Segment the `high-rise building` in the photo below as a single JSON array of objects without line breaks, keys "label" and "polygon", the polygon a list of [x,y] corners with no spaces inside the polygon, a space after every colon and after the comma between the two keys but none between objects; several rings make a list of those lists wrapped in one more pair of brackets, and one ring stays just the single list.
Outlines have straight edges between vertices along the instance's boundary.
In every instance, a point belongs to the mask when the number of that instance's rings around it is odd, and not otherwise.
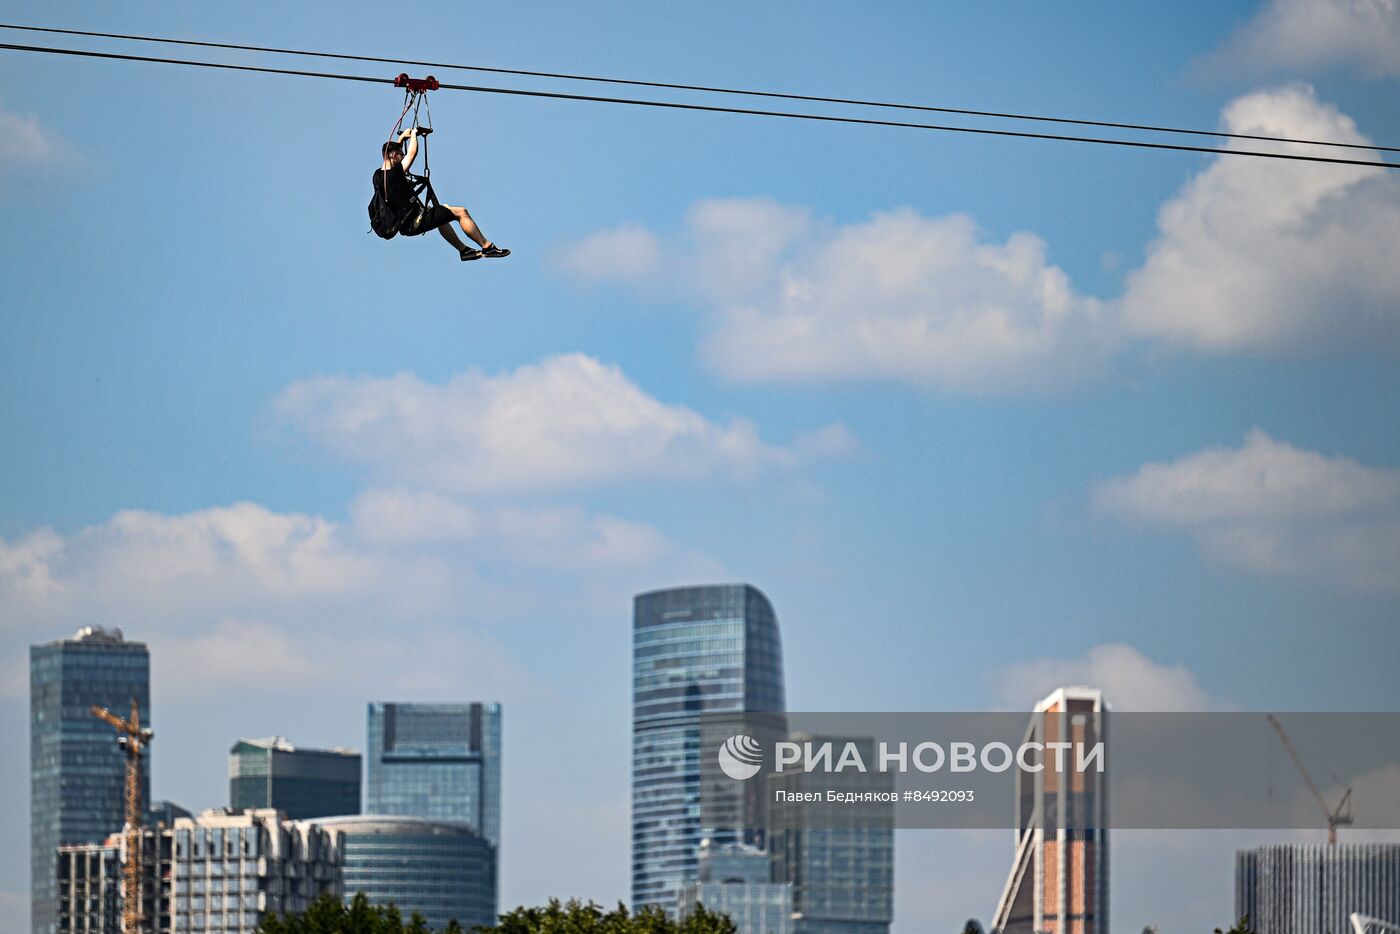
[{"label": "high-rise building", "polygon": [[367,782],[365,804],[366,814],[415,817],[468,824],[495,847],[499,847],[501,792],[501,706],[495,703],[375,703],[368,706]]},{"label": "high-rise building", "polygon": [[[881,771],[859,772],[851,769],[829,774],[789,771],[769,777],[769,796],[772,800],[780,790],[790,792],[783,802],[773,801],[768,814],[768,843],[775,880],[791,883],[796,934],[888,934],[893,915],[894,843],[894,804],[884,801],[856,804],[828,801],[825,792],[848,793],[857,799],[869,793],[888,795],[894,792],[894,775]],[[875,741],[865,738],[794,735],[792,740],[820,745],[828,742],[836,751],[852,745],[866,762],[876,762]],[[816,791],[822,801],[804,801],[802,797]]]},{"label": "high-rise building", "polygon": [[734,584],[662,590],[638,595],[634,601],[633,640],[632,851],[632,899],[634,906],[655,905],[674,915],[682,887],[698,877],[698,847],[702,839],[762,845],[762,825],[747,819],[738,823],[758,831],[726,837],[725,828],[705,827],[701,814],[701,716],[711,714],[780,713],[786,710],[779,625],[769,600],[752,585]]},{"label": "high-rise building", "polygon": [[344,898],[347,903],[357,894],[364,893],[372,905],[396,904],[406,919],[414,912],[422,914],[431,930],[440,931],[454,918],[465,930],[497,923],[497,868],[495,848],[468,824],[404,817],[361,815],[318,820],[312,823],[339,836]]},{"label": "high-rise building", "polygon": [[271,808],[282,811],[288,819],[299,820],[326,816],[358,813],[360,808],[361,758],[358,752],[343,748],[326,750],[295,747],[280,736],[261,740],[241,739],[231,747],[229,761],[230,807],[236,809]]},{"label": "high-rise building", "polygon": [[1348,918],[1353,913],[1400,925],[1400,844],[1359,843],[1327,846],[1275,845],[1236,852],[1235,917],[1249,916],[1251,928],[1261,934],[1316,934],[1320,932],[1348,932],[1353,929]]},{"label": "high-rise building", "polygon": [[[135,698],[143,725],[151,722],[148,649],[144,643],[125,641],[121,630],[87,626],[68,639],[30,647],[31,840],[31,922],[33,934],[54,934],[57,921],[56,853],[60,845],[102,842],[125,823],[125,761],[112,728],[92,715],[93,704],[128,717]],[[149,800],[149,769],[143,758],[140,781],[143,800]]]},{"label": "high-rise building", "polygon": [[728,915],[736,926],[738,934],[793,934],[793,888],[791,884],[772,882],[771,859],[762,849],[739,843],[716,845],[708,839],[701,842],[697,852],[697,880],[683,885],[678,907],[680,919],[688,918],[699,904],[710,911]]},{"label": "high-rise building", "polygon": [[[1039,771],[1016,771],[1016,849],[1013,865],[995,914],[992,929],[999,934],[1106,934],[1109,930],[1109,837],[1107,827],[1107,770],[1054,769],[1048,763]],[[1070,742],[1067,761],[1076,762],[1094,745],[1103,741],[1107,757],[1106,706],[1100,690],[1084,687],[1069,687],[1056,690],[1036,705],[1024,742]]]},{"label": "high-rise building", "polygon": [[[143,933],[196,932],[203,934],[253,934],[266,917],[303,911],[321,895],[342,896],[338,837],[312,823],[290,823],[274,810],[240,811],[213,809],[194,817],[177,818],[173,827],[143,830]],[[59,934],[118,934],[122,904],[121,871],[127,840],[116,834],[105,843],[66,847],[58,850],[58,875],[61,882],[58,901]]]}]

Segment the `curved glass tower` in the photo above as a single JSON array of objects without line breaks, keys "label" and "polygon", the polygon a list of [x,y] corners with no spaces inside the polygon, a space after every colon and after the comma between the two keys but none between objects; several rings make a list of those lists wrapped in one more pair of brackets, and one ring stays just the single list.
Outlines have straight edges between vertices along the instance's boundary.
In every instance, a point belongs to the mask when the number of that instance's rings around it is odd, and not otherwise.
[{"label": "curved glass tower", "polygon": [[344,900],[347,905],[362,891],[372,905],[396,904],[406,920],[414,911],[422,914],[431,930],[442,930],[454,918],[465,930],[497,923],[497,872],[495,848],[469,824],[400,816],[360,815],[318,819],[306,823],[340,835]]},{"label": "curved glass tower", "polygon": [[746,583],[661,590],[639,595],[634,600],[633,651],[632,852],[632,906],[658,905],[674,916],[682,886],[697,879],[699,843],[704,839],[725,836],[701,825],[700,716],[719,713],[784,712],[785,704],[780,635],[772,605],[760,591]]}]

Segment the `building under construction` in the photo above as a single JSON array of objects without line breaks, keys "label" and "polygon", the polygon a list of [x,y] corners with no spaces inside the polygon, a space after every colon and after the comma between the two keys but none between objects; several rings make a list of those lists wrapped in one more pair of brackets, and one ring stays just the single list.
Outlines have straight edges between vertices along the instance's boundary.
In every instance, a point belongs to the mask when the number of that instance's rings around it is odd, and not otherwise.
[{"label": "building under construction", "polygon": [[[177,818],[173,826],[142,830],[142,906],[139,929],[144,934],[202,931],[206,934],[252,934],[266,916],[303,912],[323,893],[342,898],[341,861],[337,835],[311,824],[294,824],[274,810],[213,809],[192,818]],[[124,909],[122,871],[128,864],[128,835],[114,834],[104,843],[61,847],[57,853],[59,934],[119,934]]]}]

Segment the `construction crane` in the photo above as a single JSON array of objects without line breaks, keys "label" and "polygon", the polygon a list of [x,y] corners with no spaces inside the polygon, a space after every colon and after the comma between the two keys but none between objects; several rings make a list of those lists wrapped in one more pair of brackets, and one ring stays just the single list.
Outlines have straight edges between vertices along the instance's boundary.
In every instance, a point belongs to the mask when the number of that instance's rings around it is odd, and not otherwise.
[{"label": "construction crane", "polygon": [[114,728],[118,735],[117,740],[126,757],[125,792],[125,828],[126,859],[123,868],[123,889],[122,930],[127,934],[139,934],[143,918],[141,885],[143,848],[142,831],[143,806],[140,778],[140,764],[145,749],[153,739],[153,730],[141,727],[137,699],[132,697],[130,719],[125,719],[96,704],[91,707],[92,714]]},{"label": "construction crane", "polygon": [[1326,817],[1328,829],[1328,846],[1334,846],[1337,841],[1337,827],[1352,824],[1353,818],[1350,805],[1351,801],[1352,789],[1348,787],[1335,808],[1329,808],[1319,789],[1309,774],[1278,719],[1271,714],[1267,714],[1267,720],[1278,734],[1285,748]]}]

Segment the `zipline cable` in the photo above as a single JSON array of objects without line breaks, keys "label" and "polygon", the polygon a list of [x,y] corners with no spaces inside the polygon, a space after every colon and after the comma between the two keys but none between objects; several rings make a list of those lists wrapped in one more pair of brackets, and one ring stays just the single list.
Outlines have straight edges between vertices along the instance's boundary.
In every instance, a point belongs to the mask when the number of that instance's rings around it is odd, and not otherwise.
[{"label": "zipline cable", "polygon": [[[1225,149],[1178,144],[1064,135],[1011,130],[891,121],[832,115],[760,110],[676,102],[610,97],[471,85],[441,84],[440,89],[572,101],[581,101],[690,111],[758,116],[844,124],[967,133],[980,135],[1086,143],[1147,149],[1202,153],[1212,155],[1231,155],[1283,160],[1400,169],[1400,163],[1286,153]],[[392,79],[355,75],[133,55],[129,54],[0,43],[0,49],[81,57],[179,65],[268,74],[321,78],[394,85]]]},{"label": "zipline cable", "polygon": [[448,63],[216,42],[0,23],[0,28],[45,33],[111,39],[366,62],[474,71],[485,73],[721,94],[938,113],[987,118],[1031,121],[1159,133],[1299,144],[1400,153],[1400,147],[1373,145],[1129,123],[927,105],[889,102],[697,85]]}]

